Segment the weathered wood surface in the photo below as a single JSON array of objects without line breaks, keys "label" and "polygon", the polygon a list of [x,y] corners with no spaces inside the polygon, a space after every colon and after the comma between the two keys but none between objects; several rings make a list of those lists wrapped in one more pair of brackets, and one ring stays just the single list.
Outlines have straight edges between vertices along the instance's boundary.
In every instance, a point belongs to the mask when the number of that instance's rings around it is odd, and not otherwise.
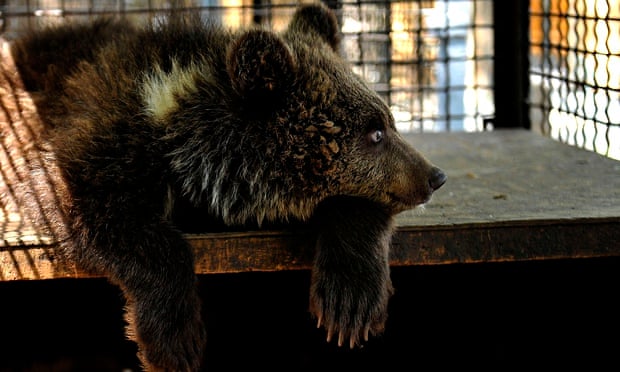
[{"label": "weathered wood surface", "polygon": [[[564,145],[525,130],[505,130],[481,133],[408,134],[404,137],[448,174],[449,179],[424,209],[405,212],[397,216],[398,228],[394,237],[391,257],[393,265],[409,265],[590,257],[620,255],[620,162],[586,151]],[[1,49],[0,70],[0,280],[40,279],[88,276],[69,262],[61,261],[56,242],[63,237],[63,230],[53,227],[60,219],[54,201],[58,181],[50,163],[30,145],[40,126],[32,101],[24,92],[6,50]],[[305,231],[250,231],[187,235],[196,252],[196,272],[201,273],[305,269],[310,267],[313,254],[312,237]],[[39,210],[44,227],[35,229],[29,221],[39,216],[28,215],[21,204],[27,204]]]}]

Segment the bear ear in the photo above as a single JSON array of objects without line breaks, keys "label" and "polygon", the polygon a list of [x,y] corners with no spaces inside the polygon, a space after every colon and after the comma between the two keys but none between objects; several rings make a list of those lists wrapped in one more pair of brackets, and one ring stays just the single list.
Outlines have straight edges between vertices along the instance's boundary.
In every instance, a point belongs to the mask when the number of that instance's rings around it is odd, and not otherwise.
[{"label": "bear ear", "polygon": [[233,87],[243,98],[256,103],[269,101],[273,102],[274,98],[281,97],[292,83],[294,76],[295,65],[293,57],[283,40],[273,33],[265,30],[255,29],[244,33],[232,43],[227,52],[227,71],[232,82]]},{"label": "bear ear", "polygon": [[337,18],[334,12],[324,4],[319,3],[302,6],[296,11],[288,27],[288,31],[293,31],[305,33],[315,33],[332,47],[333,51],[338,51],[340,46],[340,31]]}]

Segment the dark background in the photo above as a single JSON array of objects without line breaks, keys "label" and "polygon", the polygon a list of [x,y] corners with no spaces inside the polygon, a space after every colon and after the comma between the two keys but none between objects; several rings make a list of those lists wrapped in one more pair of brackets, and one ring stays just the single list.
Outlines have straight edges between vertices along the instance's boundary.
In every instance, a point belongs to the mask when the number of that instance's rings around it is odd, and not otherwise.
[{"label": "dark background", "polygon": [[[310,273],[306,271],[206,275],[200,276],[208,334],[207,363],[209,371],[266,370],[272,371],[355,370],[409,371],[481,369],[498,371],[513,370],[576,368],[590,371],[615,370],[620,366],[620,306],[618,300],[620,277],[620,258],[603,258],[521,262],[400,267],[391,269],[396,292],[390,303],[390,314],[385,335],[373,339],[361,349],[350,350],[326,343],[324,330],[317,329],[307,310]],[[0,371],[121,371],[125,368],[137,369],[134,344],[124,340],[122,312],[123,301],[120,292],[103,279],[61,279],[55,280],[0,283]]]}]

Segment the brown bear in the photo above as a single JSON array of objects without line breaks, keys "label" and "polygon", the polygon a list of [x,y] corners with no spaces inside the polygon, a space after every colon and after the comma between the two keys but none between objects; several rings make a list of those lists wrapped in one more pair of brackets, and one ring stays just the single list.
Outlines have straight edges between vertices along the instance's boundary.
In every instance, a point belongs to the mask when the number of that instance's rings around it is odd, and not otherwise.
[{"label": "brown bear", "polygon": [[310,291],[310,310],[327,332],[327,338],[352,347],[384,329],[391,290],[388,255],[395,214],[429,201],[431,194],[445,183],[446,176],[404,141],[397,132],[388,105],[353,72],[341,56],[339,28],[334,13],[322,4],[300,6],[285,31],[278,33],[258,27],[232,31],[197,17],[169,17],[164,21],[140,29],[118,21],[100,20],[88,25],[68,25],[30,34],[13,42],[11,49],[26,86],[35,98],[46,129],[44,137],[66,184],[61,203],[71,233],[64,250],[82,267],[102,273],[123,290],[127,300],[127,333],[139,344],[139,356],[146,370],[154,371],[194,371],[200,369],[205,339],[191,248],[183,237],[183,215],[200,212],[206,220],[226,226],[263,226],[276,223],[305,222],[316,231],[316,252]]}]

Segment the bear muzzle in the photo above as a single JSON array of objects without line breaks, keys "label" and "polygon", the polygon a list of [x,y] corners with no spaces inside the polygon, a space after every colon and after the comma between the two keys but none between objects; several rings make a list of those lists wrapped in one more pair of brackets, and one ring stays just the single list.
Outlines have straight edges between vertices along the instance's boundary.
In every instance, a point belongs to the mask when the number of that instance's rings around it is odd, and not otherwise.
[{"label": "bear muzzle", "polygon": [[402,176],[397,176],[386,194],[389,200],[387,204],[391,206],[393,212],[398,213],[408,209],[412,209],[420,205],[429,203],[434,193],[445,184],[448,178],[442,169],[441,169],[424,161],[421,165],[419,161],[412,163],[416,165],[400,175]]},{"label": "bear muzzle", "polygon": [[440,187],[444,185],[447,180],[447,176],[445,174],[440,168],[433,166],[431,170],[431,174],[429,178],[429,185],[433,192],[434,191],[438,190]]}]

